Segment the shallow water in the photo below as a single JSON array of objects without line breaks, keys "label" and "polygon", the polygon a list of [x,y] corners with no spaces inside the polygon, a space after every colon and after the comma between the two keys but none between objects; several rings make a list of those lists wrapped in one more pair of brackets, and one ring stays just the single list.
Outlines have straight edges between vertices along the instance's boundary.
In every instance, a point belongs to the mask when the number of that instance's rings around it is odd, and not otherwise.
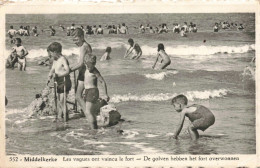
[{"label": "shallow water", "polygon": [[[106,62],[97,61],[97,67],[106,80],[111,103],[115,104],[125,121],[118,125],[110,128],[101,129],[95,134],[87,127],[87,122],[85,118],[71,119],[68,124],[52,122],[53,117],[43,117],[39,119],[28,119],[28,114],[25,109],[39,92],[44,88],[47,80],[48,67],[38,66],[37,61],[47,56],[46,47],[53,41],[61,42],[63,47],[63,54],[69,58],[69,62],[73,65],[77,59],[79,50],[72,42],[70,37],[65,36],[63,32],[57,29],[57,36],[53,37],[43,34],[38,37],[22,37],[23,44],[29,51],[27,72],[6,69],[6,92],[9,103],[6,109],[6,154],[53,154],[74,155],[123,154],[151,154],[155,153],[174,154],[252,154],[256,153],[255,121],[255,82],[251,76],[243,75],[243,71],[255,54],[254,19],[254,14],[211,14],[207,15],[197,14],[190,15],[186,14],[148,15],[139,14],[127,16],[123,15],[109,15],[110,21],[104,20],[104,15],[56,15],[52,17],[48,15],[7,15],[6,28],[13,24],[16,28],[21,25],[38,25],[39,30],[54,22],[54,26],[61,24],[68,26],[74,21],[75,24],[84,24],[87,17],[87,24],[114,24],[124,22],[130,26],[130,35],[114,35],[92,36],[85,37],[93,48],[93,52],[99,59],[108,45],[112,47],[111,60]],[[172,97],[183,93],[189,98],[189,104],[201,104],[209,108],[214,114],[216,118],[216,123],[204,132],[199,132],[202,138],[197,142],[192,142],[187,132],[189,121],[185,119],[185,124],[178,141],[169,139],[177,125],[179,121],[179,115],[172,108],[170,101]],[[199,30],[198,33],[188,34],[188,38],[182,38],[178,35],[173,33],[163,34],[138,34],[132,26],[137,26],[141,23],[146,24],[149,19],[151,24],[159,24],[162,20],[166,23],[187,21],[191,20],[196,23]],[[168,68],[173,70],[164,71],[152,70],[151,67],[155,59],[158,43],[164,43],[166,52],[171,56],[172,63]],[[228,20],[247,24],[245,32],[229,31],[222,31],[218,33],[211,33],[213,23]],[[143,51],[142,59],[135,61],[122,58],[127,46],[127,40],[130,36],[139,43]],[[10,51],[11,47],[7,39],[5,55]],[[36,18],[43,18],[43,22],[39,23]],[[121,135],[118,130],[123,130]],[[100,88],[102,97],[102,88]]]}]

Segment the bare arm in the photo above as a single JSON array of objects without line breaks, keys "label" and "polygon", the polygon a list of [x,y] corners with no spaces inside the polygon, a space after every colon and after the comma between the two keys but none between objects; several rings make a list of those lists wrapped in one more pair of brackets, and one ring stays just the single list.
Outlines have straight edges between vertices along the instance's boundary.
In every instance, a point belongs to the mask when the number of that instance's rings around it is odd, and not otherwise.
[{"label": "bare arm", "polygon": [[153,66],[151,67],[154,69],[159,58],[159,53],[157,53],[157,57],[155,61]]},{"label": "bare arm", "polygon": [[106,96],[105,100],[106,98],[106,101],[110,101],[108,100],[110,99],[107,92],[107,87],[106,83],[104,79],[101,75],[96,69],[94,72],[94,73],[98,79],[99,81],[103,86]]},{"label": "bare arm", "polygon": [[133,51],[134,47],[135,46],[131,47],[130,45],[130,47],[126,52],[124,57],[125,59],[128,55],[129,57],[129,54]]},{"label": "bare arm", "polygon": [[182,113],[181,111],[181,114],[180,121],[174,135],[173,136],[174,139],[178,139],[177,138],[183,127],[185,117],[186,113],[185,109]]},{"label": "bare arm", "polygon": [[91,54],[92,53],[92,49],[87,45],[86,47],[81,47],[80,49],[80,53],[79,60],[77,64],[71,68],[71,71],[74,71],[78,69],[84,65],[84,58],[87,54]]}]

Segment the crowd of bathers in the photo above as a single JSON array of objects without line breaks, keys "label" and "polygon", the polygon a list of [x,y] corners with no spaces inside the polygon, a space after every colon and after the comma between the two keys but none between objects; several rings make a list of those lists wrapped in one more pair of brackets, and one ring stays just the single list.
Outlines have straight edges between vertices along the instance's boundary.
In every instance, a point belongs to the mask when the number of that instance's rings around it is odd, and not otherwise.
[{"label": "crowd of bathers", "polygon": [[[58,28],[62,31],[66,31],[66,36],[71,36],[74,30],[78,27],[82,29],[86,35],[113,34],[129,34],[129,30],[128,32],[129,27],[124,23],[116,25],[104,25],[106,26],[98,25],[89,25],[85,26],[81,25],[77,26],[74,23],[66,28],[62,25],[59,25]],[[141,33],[148,33],[152,34],[156,33],[160,34],[161,33],[170,33],[168,32],[179,33],[182,37],[186,37],[188,32],[189,33],[194,33],[198,32],[197,25],[192,22],[189,23],[185,22],[181,25],[177,23],[173,23],[173,27],[169,29],[166,23],[159,24],[158,26],[152,26],[151,24],[147,24],[145,27],[142,23],[141,25],[137,27],[133,27],[133,29],[138,29],[140,34]],[[37,26],[33,26],[32,29],[29,25],[23,26],[21,25],[18,30],[17,30],[13,28],[15,27],[11,26],[7,33],[9,36],[12,43],[12,38],[17,35],[24,36],[37,36],[39,35]],[[239,24],[231,22],[231,24],[227,21],[223,22],[216,22],[213,28],[213,32],[217,32],[221,29],[226,30],[232,30],[236,29],[242,31],[240,30],[244,30],[244,28],[243,24]],[[55,26],[49,26],[49,28],[43,29],[42,28],[41,33],[50,32],[50,36],[54,36],[56,35],[56,31],[54,27]],[[104,30],[106,30],[106,34],[105,32]]]}]

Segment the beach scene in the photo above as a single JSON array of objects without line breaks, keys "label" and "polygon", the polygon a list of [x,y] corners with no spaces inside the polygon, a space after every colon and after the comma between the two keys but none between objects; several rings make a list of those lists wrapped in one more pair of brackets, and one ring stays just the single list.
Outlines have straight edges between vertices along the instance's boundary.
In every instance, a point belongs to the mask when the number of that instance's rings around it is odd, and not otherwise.
[{"label": "beach scene", "polygon": [[[196,13],[160,14],[6,14],[5,19],[6,39],[4,56],[7,60],[15,44],[7,33],[11,26],[17,31],[24,25],[30,34],[24,35],[17,34],[12,38],[20,38],[28,53],[26,57],[26,70],[21,72],[15,64],[13,68],[6,68],[5,73],[6,85],[6,96],[8,103],[5,107],[5,125],[6,155],[13,155],[125,155],[164,154],[176,155],[187,154],[256,154],[256,95],[254,71],[250,67],[255,56],[255,13],[210,13],[204,14]],[[79,47],[74,44],[73,37],[68,34],[72,26],[81,27],[84,31],[85,40],[92,47],[92,54],[96,56],[96,67],[106,82],[109,99],[108,104],[113,104],[122,117],[116,125],[108,127],[100,127],[94,132],[89,128],[87,117],[72,117],[79,114],[81,107],[77,105],[77,111],[72,110],[72,105],[68,104],[68,109],[70,116],[68,122],[53,122],[55,115],[46,115],[31,117],[28,107],[42,91],[46,86],[50,69],[48,65],[40,62],[49,58],[47,48],[53,41],[62,44],[62,53],[68,60],[69,65],[75,65],[79,59],[80,53]],[[185,95],[188,99],[188,105],[199,104],[208,108],[215,115],[215,123],[204,131],[199,131],[200,138],[196,141],[191,140],[188,130],[190,122],[187,117],[177,140],[171,138],[179,124],[180,114],[175,111],[171,102],[172,98],[181,94]],[[172,62],[164,69],[159,69],[160,61],[152,68],[157,57],[159,43],[164,44],[164,49]],[[124,58],[126,52],[129,47],[128,39],[132,39],[140,46],[142,53],[139,59]],[[68,100],[75,101],[75,82],[79,72],[69,74],[73,85],[68,94]],[[193,28],[182,34],[173,30],[177,23],[182,27],[185,23]],[[118,26],[124,23],[128,29],[126,34],[112,32],[113,25]],[[88,33],[88,28],[102,26],[103,32],[99,34]],[[99,61],[107,48],[111,47],[110,60]],[[101,98],[105,95],[102,85],[98,84]],[[52,80],[49,85],[54,85]],[[217,25],[217,30],[213,27]]]}]

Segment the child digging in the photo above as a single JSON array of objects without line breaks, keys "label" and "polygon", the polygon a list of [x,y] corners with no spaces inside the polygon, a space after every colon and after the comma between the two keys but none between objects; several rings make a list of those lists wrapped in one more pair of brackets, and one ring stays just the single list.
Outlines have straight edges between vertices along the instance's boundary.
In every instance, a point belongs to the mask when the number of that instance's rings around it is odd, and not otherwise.
[{"label": "child digging", "polygon": [[200,130],[204,131],[209,127],[214,124],[215,120],[214,114],[207,108],[201,105],[194,104],[190,106],[187,106],[188,102],[188,100],[186,96],[182,95],[178,95],[172,99],[172,104],[175,110],[180,113],[181,117],[180,119],[181,119],[177,129],[176,130],[175,134],[173,136],[174,139],[178,139],[177,138],[182,129],[184,122],[185,117],[188,117],[191,122],[188,128],[188,130],[192,140],[197,140],[199,137],[198,130]]}]

